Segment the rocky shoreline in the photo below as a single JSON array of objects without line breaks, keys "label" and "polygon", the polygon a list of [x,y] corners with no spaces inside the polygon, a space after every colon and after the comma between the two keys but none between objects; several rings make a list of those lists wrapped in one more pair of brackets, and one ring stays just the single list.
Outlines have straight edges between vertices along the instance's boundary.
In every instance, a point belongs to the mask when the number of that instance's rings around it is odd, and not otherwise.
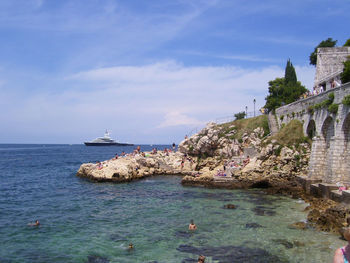
[{"label": "rocky shoreline", "polygon": [[[77,176],[100,182],[127,182],[157,175],[183,175],[182,186],[196,186],[214,188],[239,189],[258,188],[269,194],[276,194],[287,195],[293,198],[300,198],[310,205],[306,208],[308,212],[307,223],[297,222],[294,227],[301,228],[314,227],[322,231],[341,233],[343,227],[347,227],[350,215],[350,209],[345,205],[326,199],[312,196],[303,189],[298,177],[307,175],[307,168],[310,151],[310,145],[306,142],[291,142],[287,145],[280,142],[286,138],[272,137],[264,137],[264,128],[258,127],[248,132],[241,133],[238,138],[234,136],[237,131],[234,124],[224,126],[210,124],[198,133],[184,140],[178,147],[178,152],[166,151],[138,152],[121,157],[115,158],[96,164],[90,163],[82,164],[78,171]],[[242,154],[246,157],[250,153],[250,160],[248,164],[242,165]],[[231,176],[217,176],[218,173],[224,173]]]}]

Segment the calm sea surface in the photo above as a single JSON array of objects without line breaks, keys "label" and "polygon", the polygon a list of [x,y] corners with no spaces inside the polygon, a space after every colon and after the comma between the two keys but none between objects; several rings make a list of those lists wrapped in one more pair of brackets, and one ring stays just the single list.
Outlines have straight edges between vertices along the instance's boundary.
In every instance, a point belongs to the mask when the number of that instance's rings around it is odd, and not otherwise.
[{"label": "calm sea surface", "polygon": [[[111,158],[122,151],[131,152],[133,147],[87,147],[83,145],[0,145],[0,262],[87,262],[91,263],[122,262],[195,262],[199,254],[207,256],[206,262],[330,262],[335,249],[345,244],[335,235],[319,232],[312,229],[304,230],[289,229],[287,225],[306,219],[306,213],[302,211],[307,205],[301,201],[279,196],[269,196],[255,190],[246,191],[238,190],[223,190],[183,187],[180,183],[181,177],[160,176],[134,182],[121,184],[103,183],[96,183],[76,177],[75,174],[82,162],[94,162]],[[186,228],[192,218],[199,229],[194,233],[189,233]],[[27,224],[37,219],[41,221],[40,227],[31,227]],[[234,203],[238,208],[234,210],[222,208],[227,203]],[[131,241],[136,248],[132,251],[126,249]],[[152,146],[142,146],[143,150],[150,150]]]}]

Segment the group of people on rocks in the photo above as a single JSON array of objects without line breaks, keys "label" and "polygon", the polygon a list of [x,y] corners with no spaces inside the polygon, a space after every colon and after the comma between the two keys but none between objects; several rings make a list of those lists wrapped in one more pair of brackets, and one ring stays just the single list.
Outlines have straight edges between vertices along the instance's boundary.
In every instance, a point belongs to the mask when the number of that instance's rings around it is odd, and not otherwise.
[{"label": "group of people on rocks", "polygon": [[242,162],[238,162],[234,160],[229,161],[224,164],[223,169],[218,169],[216,176],[224,176],[228,175],[226,173],[227,168],[231,169],[232,168],[236,168],[236,169],[245,167],[250,161],[250,156],[248,155]]},{"label": "group of people on rocks", "polygon": [[[115,155],[111,160],[116,160],[121,157],[127,157],[131,156],[132,157],[138,155],[142,155],[140,156],[146,157],[147,155],[145,152],[141,151],[141,148],[142,147],[138,146],[130,153],[126,153],[125,151],[121,151],[123,152],[119,155],[117,152]],[[166,148],[164,148],[163,153],[165,153],[168,157],[169,155],[169,153],[177,151],[176,150],[176,144],[174,143],[173,142],[172,147]],[[102,170],[104,166],[102,165],[106,162],[102,162],[98,161],[96,163],[96,168],[100,170],[101,168]],[[151,154],[157,154],[158,152],[158,150],[155,146],[150,153]]]},{"label": "group of people on rocks", "polygon": [[186,154],[185,153],[182,159],[180,164],[181,168],[181,170],[183,169],[186,161],[190,162],[191,165],[191,167],[194,162],[193,159]]}]

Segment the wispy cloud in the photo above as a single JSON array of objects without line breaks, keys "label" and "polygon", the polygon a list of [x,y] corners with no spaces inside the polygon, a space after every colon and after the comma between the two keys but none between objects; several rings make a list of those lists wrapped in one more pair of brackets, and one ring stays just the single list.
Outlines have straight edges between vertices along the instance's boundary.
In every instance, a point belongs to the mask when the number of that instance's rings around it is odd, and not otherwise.
[{"label": "wispy cloud", "polygon": [[205,121],[200,121],[185,114],[178,111],[172,111],[167,113],[166,113],[164,117],[164,121],[160,123],[157,127],[158,128],[162,128],[176,126],[184,126],[182,125],[189,126],[197,126],[204,125],[205,123]]},{"label": "wispy cloud", "polygon": [[178,53],[180,53],[188,55],[199,56],[211,58],[217,58],[227,60],[243,61],[256,62],[268,62],[272,63],[274,62],[278,62],[278,60],[270,58],[264,58],[257,55],[245,55],[225,54],[219,54],[221,53],[214,54],[196,51],[190,51],[182,50],[184,51],[179,50]]}]

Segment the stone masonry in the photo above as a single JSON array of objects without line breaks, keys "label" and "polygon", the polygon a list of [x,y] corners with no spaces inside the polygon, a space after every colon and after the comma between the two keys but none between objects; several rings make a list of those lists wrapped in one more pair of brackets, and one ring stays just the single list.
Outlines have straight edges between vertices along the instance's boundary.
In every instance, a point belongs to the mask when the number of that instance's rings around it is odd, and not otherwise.
[{"label": "stone masonry", "polygon": [[317,61],[315,79],[314,83],[314,87],[321,85],[326,90],[330,89],[332,80],[334,79],[340,83],[340,77],[339,79],[340,74],[343,70],[343,62],[347,60],[350,55],[350,47],[334,47],[330,48],[317,48]]},{"label": "stone masonry", "polygon": [[[318,95],[303,99],[282,107],[276,109],[276,115],[279,127],[286,124],[290,121],[294,119],[300,120],[303,124],[304,134],[313,139],[311,154],[309,164],[309,168],[308,179],[313,180],[321,180],[326,183],[334,183],[341,182],[350,184],[350,107],[342,104],[342,100],[346,95],[350,95],[350,83],[346,83],[340,87],[328,90]],[[327,99],[330,93],[334,93],[334,103],[339,105],[337,114],[329,113],[326,107],[312,111],[308,110],[310,106],[320,103]]]}]

